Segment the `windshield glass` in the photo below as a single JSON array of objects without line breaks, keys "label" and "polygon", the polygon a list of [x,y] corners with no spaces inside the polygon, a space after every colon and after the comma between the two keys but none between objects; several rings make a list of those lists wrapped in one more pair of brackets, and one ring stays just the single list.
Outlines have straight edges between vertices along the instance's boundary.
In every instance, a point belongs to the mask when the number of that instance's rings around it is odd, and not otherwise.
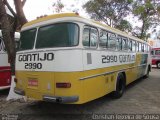
[{"label": "windshield glass", "polygon": [[38,33],[37,37],[36,48],[44,48],[61,47],[69,47],[78,45],[78,35],[79,29],[77,24],[71,23],[57,23],[59,24],[47,25],[49,26],[40,27]]},{"label": "windshield glass", "polygon": [[17,50],[25,50],[32,49],[34,45],[35,37],[36,33],[36,29],[32,29],[30,30],[22,31],[21,34],[19,45],[19,49]]}]

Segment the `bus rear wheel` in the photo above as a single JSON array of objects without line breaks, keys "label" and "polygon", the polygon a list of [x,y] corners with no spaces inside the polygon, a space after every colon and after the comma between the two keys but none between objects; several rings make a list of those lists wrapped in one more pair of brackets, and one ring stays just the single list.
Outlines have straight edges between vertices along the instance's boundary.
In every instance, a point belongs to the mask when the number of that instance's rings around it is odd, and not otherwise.
[{"label": "bus rear wheel", "polygon": [[157,63],[157,68],[160,69],[160,62]]},{"label": "bus rear wheel", "polygon": [[121,73],[119,73],[117,77],[116,90],[111,93],[111,97],[115,99],[116,99],[120,98],[123,94],[125,90],[125,78],[123,74]]}]

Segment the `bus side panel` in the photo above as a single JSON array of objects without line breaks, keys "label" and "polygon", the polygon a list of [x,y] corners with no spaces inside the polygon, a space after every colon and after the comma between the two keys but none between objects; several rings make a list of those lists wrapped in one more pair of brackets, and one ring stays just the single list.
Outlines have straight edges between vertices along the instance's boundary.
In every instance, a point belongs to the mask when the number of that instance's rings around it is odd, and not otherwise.
[{"label": "bus side panel", "polygon": [[[88,78],[83,80],[84,86],[85,101],[87,102],[103,96],[109,93],[115,89],[115,82],[116,74],[112,74],[108,75],[104,75],[96,76],[92,78]],[[104,68],[100,69],[92,70],[84,71],[84,75],[86,76],[90,76],[97,75],[103,73],[103,71],[110,71],[108,70],[112,68],[107,69],[109,68]]]},{"label": "bus side panel", "polygon": [[136,61],[137,65],[137,78],[143,77],[146,73],[147,66],[148,62],[148,56],[149,58],[148,54],[137,53],[137,57]]},{"label": "bus side panel", "polygon": [[9,86],[11,83],[11,71],[7,70],[7,71],[0,72],[0,87]]},{"label": "bus side panel", "polygon": [[10,86],[11,80],[11,70],[10,66],[8,62],[8,56],[6,52],[5,54],[5,52],[0,50],[0,85],[1,87]]}]

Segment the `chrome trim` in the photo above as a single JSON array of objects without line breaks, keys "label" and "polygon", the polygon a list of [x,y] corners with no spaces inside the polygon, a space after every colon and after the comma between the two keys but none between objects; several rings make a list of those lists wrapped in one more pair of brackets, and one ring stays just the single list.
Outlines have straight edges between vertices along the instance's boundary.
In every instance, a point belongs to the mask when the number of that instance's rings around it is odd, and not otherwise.
[{"label": "chrome trim", "polygon": [[146,66],[148,64],[141,64],[139,65],[137,66],[139,67]]},{"label": "chrome trim", "polygon": [[83,80],[96,77],[104,75],[104,76],[110,74],[117,72],[123,72],[125,70],[135,68],[137,66],[132,66],[134,67],[129,67],[125,69],[117,70],[109,72],[107,72],[99,74],[89,76],[81,78],[78,80]]},{"label": "chrome trim", "polygon": [[44,101],[52,102],[61,103],[68,103],[77,102],[79,100],[79,96],[56,96],[44,95],[43,98]]}]

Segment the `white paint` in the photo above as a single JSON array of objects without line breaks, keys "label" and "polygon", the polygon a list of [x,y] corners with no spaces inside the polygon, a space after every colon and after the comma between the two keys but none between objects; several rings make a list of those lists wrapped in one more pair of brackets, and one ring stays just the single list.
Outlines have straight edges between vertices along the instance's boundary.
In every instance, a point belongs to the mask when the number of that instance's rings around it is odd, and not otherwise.
[{"label": "white paint", "polygon": [[12,99],[16,100],[15,99],[25,98],[23,96],[19,95],[14,92],[15,84],[14,80],[14,76],[12,76],[12,78],[10,90],[8,95],[6,99],[7,101]]},{"label": "white paint", "polygon": [[[68,49],[70,50],[60,50],[54,51],[53,49],[52,53],[54,54],[54,60],[52,61],[18,61],[20,55],[23,55],[21,54],[17,54],[16,59],[16,70],[34,71],[47,71],[62,72],[66,72],[79,71],[95,69],[107,67],[111,67],[111,66],[127,64],[134,63],[135,61],[136,60],[122,63],[120,62],[119,55],[129,55],[133,56],[133,54],[136,58],[136,53],[117,52],[110,51],[104,50],[106,51],[96,50],[85,50],[79,49],[81,50],[71,49],[73,50]],[[117,62],[103,63],[102,62],[103,55],[110,55],[117,56]],[[25,69],[25,63],[42,63],[42,69]],[[92,64],[87,64],[87,53],[91,53]],[[43,52],[39,52],[39,56],[43,56],[44,52]],[[33,53],[24,53],[24,55],[31,54]],[[47,52],[45,52],[45,53],[49,53]]]}]

